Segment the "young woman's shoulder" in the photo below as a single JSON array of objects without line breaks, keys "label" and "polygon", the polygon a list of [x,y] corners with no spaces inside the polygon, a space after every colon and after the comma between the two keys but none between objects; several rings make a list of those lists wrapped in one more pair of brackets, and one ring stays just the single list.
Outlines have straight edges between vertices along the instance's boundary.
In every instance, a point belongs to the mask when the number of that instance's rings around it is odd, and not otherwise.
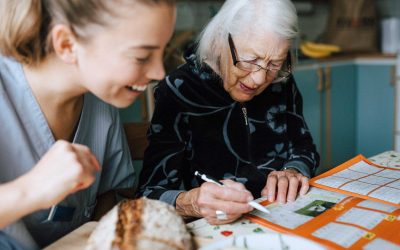
[{"label": "young woman's shoulder", "polygon": [[6,57],[0,54],[0,82],[4,82],[6,78],[7,79],[12,78],[19,77],[23,76],[23,73],[21,64],[14,59],[9,57]]},{"label": "young woman's shoulder", "polygon": [[13,99],[17,98],[17,99],[21,97],[26,89],[25,85],[26,81],[22,66],[21,64],[14,59],[9,57],[6,57],[0,54],[0,96],[9,95]]}]

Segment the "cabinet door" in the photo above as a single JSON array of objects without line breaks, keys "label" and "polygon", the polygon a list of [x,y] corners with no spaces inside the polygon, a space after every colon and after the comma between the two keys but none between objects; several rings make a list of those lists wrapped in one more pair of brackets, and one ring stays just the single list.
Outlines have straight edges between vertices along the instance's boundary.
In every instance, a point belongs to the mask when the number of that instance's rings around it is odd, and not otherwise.
[{"label": "cabinet door", "polygon": [[147,112],[147,107],[146,102],[147,102],[145,94],[143,93],[136,99],[134,103],[133,103],[129,106],[128,107],[119,109],[119,111],[122,123],[138,122],[147,121],[148,121]]},{"label": "cabinet door", "polygon": [[357,105],[357,152],[369,157],[385,151],[393,149],[394,140],[395,94],[394,86],[392,83],[392,72],[393,66],[389,65],[359,65],[357,68],[357,90],[358,94]]},{"label": "cabinet door", "polygon": [[296,70],[294,74],[295,79],[298,87],[303,99],[303,113],[304,117],[312,136],[318,152],[322,155],[323,148],[322,127],[322,122],[321,124],[322,116],[323,105],[322,86],[322,73],[321,69],[309,68],[311,69],[304,69]]},{"label": "cabinet door", "polygon": [[325,76],[326,90],[325,90],[327,110],[325,122],[327,141],[327,164],[325,167],[329,168],[334,167],[354,157],[356,150],[356,83],[355,72],[356,66],[353,64],[344,64],[346,65],[330,66],[330,77],[328,71]]}]

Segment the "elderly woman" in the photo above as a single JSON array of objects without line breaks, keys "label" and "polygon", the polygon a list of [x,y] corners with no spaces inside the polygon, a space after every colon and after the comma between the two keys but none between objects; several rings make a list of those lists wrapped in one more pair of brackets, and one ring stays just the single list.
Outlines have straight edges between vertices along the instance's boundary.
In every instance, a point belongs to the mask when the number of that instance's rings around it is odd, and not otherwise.
[{"label": "elderly woman", "polygon": [[[267,196],[271,202],[276,200],[282,203],[295,200],[298,193],[303,194],[308,190],[308,180],[314,172],[320,161],[302,113],[302,99],[291,73],[290,46],[298,31],[296,11],[290,0],[227,0],[220,11],[212,20],[201,34],[198,45],[184,53],[187,62],[160,82],[155,92],[156,106],[148,136],[150,144],[145,153],[144,165],[140,180],[140,194],[175,205],[178,212],[185,217],[205,217],[210,224],[221,224],[231,222],[253,209],[246,203],[260,195]],[[195,171],[223,180],[224,186],[204,182],[194,175]]]}]

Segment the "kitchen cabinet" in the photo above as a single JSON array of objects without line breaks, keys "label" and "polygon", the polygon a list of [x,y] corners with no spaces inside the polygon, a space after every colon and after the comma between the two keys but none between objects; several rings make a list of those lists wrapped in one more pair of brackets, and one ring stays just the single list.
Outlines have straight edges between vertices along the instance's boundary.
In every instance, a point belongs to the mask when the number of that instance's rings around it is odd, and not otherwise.
[{"label": "kitchen cabinet", "polygon": [[357,66],[356,76],[357,74],[357,115],[356,119],[357,123],[356,135],[357,141],[357,153],[370,157],[384,151],[393,150],[394,146],[394,132],[395,110],[395,67],[391,65],[367,65],[361,64]]},{"label": "kitchen cabinet", "polygon": [[317,147],[317,151],[320,153],[324,151],[323,138],[323,121],[322,121],[324,106],[322,88],[323,80],[322,69],[318,68],[307,68],[309,69],[299,70],[295,71],[294,76],[298,87],[301,93],[303,101],[303,114],[308,127],[313,138],[314,143]]},{"label": "kitchen cabinet", "polygon": [[323,172],[342,163],[357,154],[361,154],[370,157],[384,151],[393,150],[394,144],[395,100],[394,82],[395,82],[394,62],[389,61],[363,61],[351,60],[342,62],[331,62],[318,64],[302,65],[295,71],[294,75],[298,86],[303,98],[303,111],[305,119],[321,157],[320,167],[318,173]]},{"label": "kitchen cabinet", "polygon": [[325,66],[306,68],[297,70],[294,75],[298,86],[303,98],[303,111],[305,119],[321,157],[320,167],[317,173],[321,173],[351,158],[355,153],[355,122],[356,104],[355,100],[356,92],[355,69],[355,65],[325,65]]},{"label": "kitchen cabinet", "polygon": [[326,75],[326,85],[330,82],[330,86],[326,87],[328,94],[330,91],[330,98],[327,98],[326,102],[328,106],[326,110],[330,113],[330,120],[326,120],[327,124],[326,136],[330,137],[327,143],[328,148],[326,152],[329,156],[326,167],[328,168],[337,166],[355,156],[356,148],[356,99],[357,93],[356,91],[357,81],[355,73],[356,66],[353,64],[332,66],[330,75]]},{"label": "kitchen cabinet", "polygon": [[147,106],[146,93],[143,93],[135,100],[136,101],[126,108],[119,109],[119,111],[122,123],[137,122],[149,121],[148,120],[148,115]]}]

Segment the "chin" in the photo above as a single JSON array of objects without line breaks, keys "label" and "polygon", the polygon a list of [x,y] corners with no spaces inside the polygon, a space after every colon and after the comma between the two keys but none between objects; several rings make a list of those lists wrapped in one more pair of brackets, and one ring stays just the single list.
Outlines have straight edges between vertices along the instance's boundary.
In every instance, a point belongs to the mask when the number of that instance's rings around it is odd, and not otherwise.
[{"label": "chin", "polygon": [[135,100],[134,100],[130,102],[116,102],[112,104],[114,106],[118,108],[126,108],[133,104]]},{"label": "chin", "polygon": [[113,99],[106,101],[104,101],[111,105],[117,108],[126,108],[130,106],[132,104],[133,104],[136,99],[136,98],[132,100],[129,100]]},{"label": "chin", "polygon": [[236,102],[241,102],[241,103],[249,101],[252,99],[253,99],[254,96],[252,94],[251,96],[247,95],[233,95],[235,96],[231,96],[233,100],[238,101]]},{"label": "chin", "polygon": [[120,109],[129,107],[133,102],[132,103],[126,104],[112,104],[113,106]]}]

